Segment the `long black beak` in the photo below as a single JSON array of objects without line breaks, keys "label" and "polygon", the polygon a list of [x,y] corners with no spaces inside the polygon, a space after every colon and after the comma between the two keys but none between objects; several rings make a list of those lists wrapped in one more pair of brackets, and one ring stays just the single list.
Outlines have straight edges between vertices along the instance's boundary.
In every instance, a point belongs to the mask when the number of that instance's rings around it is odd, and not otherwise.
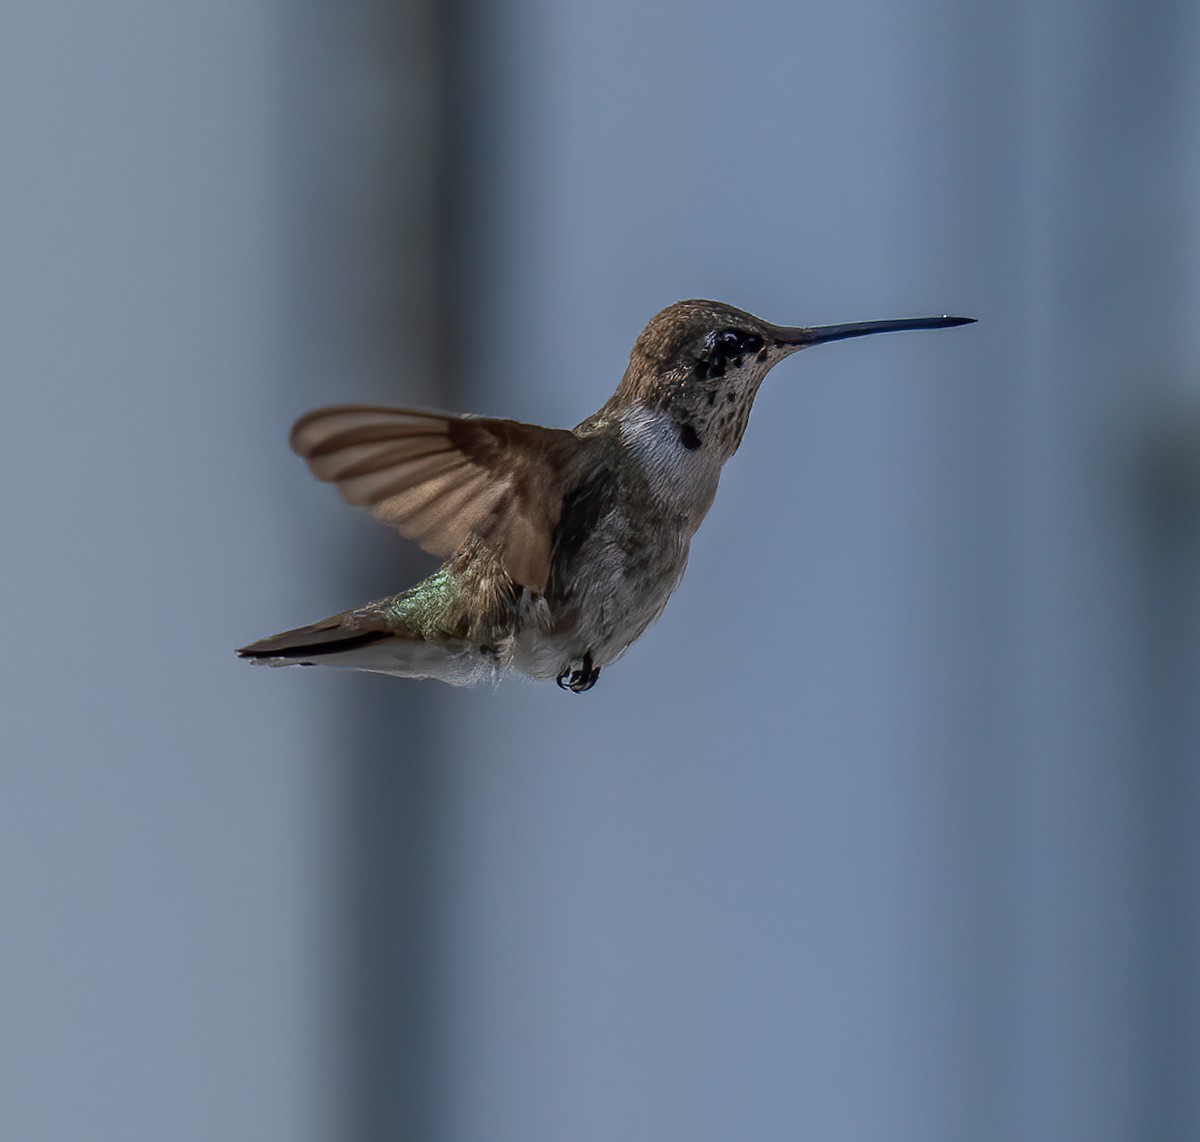
[{"label": "long black beak", "polygon": [[778,327],[777,343],[787,347],[797,349],[825,342],[880,333],[899,331],[948,328],[973,323],[976,318],[944,315],[919,318],[863,322],[806,328]]}]

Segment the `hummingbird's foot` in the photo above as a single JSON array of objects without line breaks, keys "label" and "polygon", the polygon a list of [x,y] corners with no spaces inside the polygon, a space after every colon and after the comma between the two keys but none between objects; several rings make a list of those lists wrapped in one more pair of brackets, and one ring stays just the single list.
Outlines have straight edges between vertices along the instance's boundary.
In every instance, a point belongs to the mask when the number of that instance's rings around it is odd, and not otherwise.
[{"label": "hummingbird's foot", "polygon": [[581,659],[571,663],[568,667],[556,680],[559,688],[568,689],[575,693],[581,693],[591,689],[599,677],[600,669],[594,665],[591,653],[587,651]]}]

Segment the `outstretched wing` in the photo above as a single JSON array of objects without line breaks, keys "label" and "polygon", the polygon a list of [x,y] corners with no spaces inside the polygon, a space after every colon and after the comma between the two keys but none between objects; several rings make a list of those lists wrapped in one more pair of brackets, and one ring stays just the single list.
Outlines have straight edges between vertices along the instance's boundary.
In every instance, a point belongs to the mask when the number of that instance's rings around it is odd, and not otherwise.
[{"label": "outstretched wing", "polygon": [[367,406],[340,406],[309,411],[292,428],[290,443],[319,479],[335,484],[347,502],[368,508],[374,516],[436,555],[448,556],[470,538],[479,538],[493,550],[514,582],[543,593],[549,575],[552,535],[561,510],[559,473],[584,444],[572,433],[509,420],[467,417]]}]

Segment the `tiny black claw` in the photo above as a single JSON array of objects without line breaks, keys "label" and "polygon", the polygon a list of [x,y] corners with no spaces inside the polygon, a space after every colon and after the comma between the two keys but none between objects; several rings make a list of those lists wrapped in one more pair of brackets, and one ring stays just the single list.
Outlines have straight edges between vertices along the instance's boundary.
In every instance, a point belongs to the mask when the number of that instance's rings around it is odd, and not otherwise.
[{"label": "tiny black claw", "polygon": [[556,680],[559,687],[577,693],[585,692],[594,686],[600,674],[600,668],[594,666],[592,654],[588,651],[583,657],[579,668],[573,670],[569,668],[559,675]]}]

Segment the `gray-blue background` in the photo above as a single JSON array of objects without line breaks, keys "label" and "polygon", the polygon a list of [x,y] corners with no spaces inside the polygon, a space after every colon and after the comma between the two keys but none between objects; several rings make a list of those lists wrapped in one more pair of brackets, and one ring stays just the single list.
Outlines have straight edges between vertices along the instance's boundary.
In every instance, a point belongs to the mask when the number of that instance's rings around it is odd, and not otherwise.
[{"label": "gray-blue background", "polygon": [[[0,450],[4,664],[0,687],[0,1130],[16,1140],[427,1138],[439,1142],[645,1139],[1184,1140],[1200,1135],[1200,33],[1200,9],[1189,3],[710,2],[512,3],[493,6],[219,0],[203,5],[15,1],[0,14]],[[955,311],[981,318],[970,330],[871,339],[807,352],[772,374],[666,617],[584,698],[512,681],[493,693],[318,671],[253,672],[230,655],[235,644],[400,588],[428,565],[310,479],[284,443],[290,419],[312,403],[363,400],[445,405],[557,424],[574,424],[608,396],[641,324],[659,307],[684,296],[718,297],[780,322],[817,323]]]}]

